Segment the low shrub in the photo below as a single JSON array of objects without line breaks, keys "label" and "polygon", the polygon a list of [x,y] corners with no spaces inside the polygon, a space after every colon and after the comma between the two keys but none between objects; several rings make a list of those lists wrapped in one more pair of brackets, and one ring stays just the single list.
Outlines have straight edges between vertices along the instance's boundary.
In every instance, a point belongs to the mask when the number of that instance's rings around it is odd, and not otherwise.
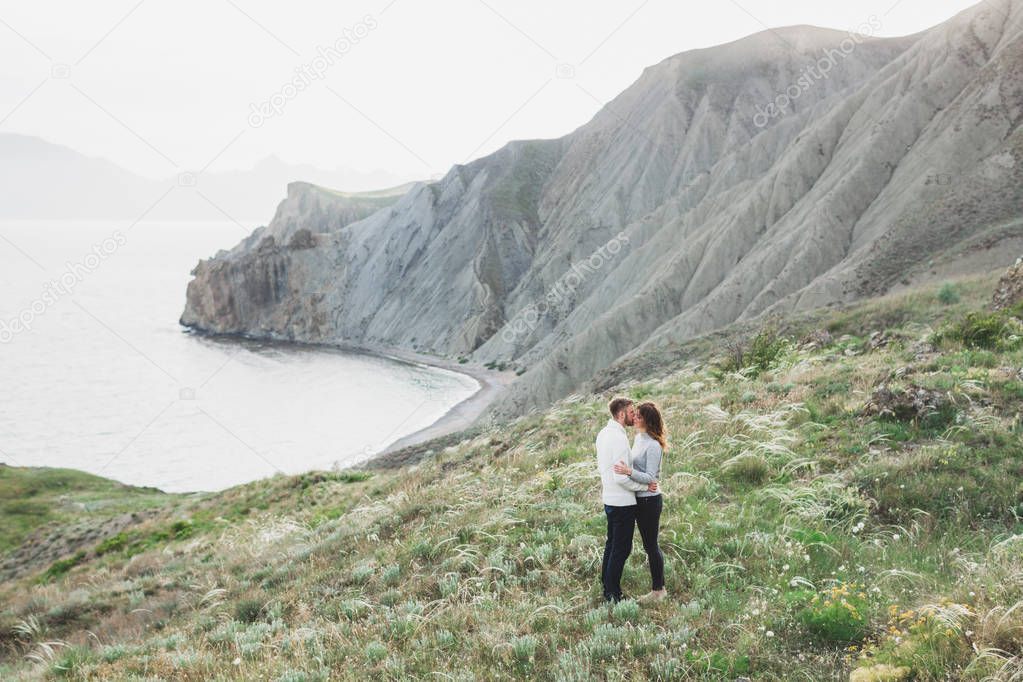
[{"label": "low shrub", "polygon": [[957,287],[951,283],[945,283],[938,291],[937,297],[940,302],[945,305],[952,305],[958,303],[960,300],[960,295]]},{"label": "low shrub", "polygon": [[367,644],[364,649],[364,654],[367,660],[372,664],[378,663],[386,657],[388,653],[387,645],[379,641],[372,641]]},{"label": "low shrub", "polygon": [[945,603],[903,611],[896,605],[890,607],[888,625],[884,637],[877,643],[865,649],[865,661],[901,669],[910,668],[914,680],[937,680],[962,679],[960,673],[970,657],[972,651],[963,629],[973,616],[969,608],[962,604]]},{"label": "low shrub", "polygon": [[862,641],[868,633],[869,623],[869,605],[866,594],[856,583],[841,583],[832,587],[823,593],[814,595],[809,604],[799,614],[800,620],[815,637],[830,642],[853,643]]},{"label": "low shrub", "polygon": [[235,605],[234,612],[234,616],[237,621],[250,624],[254,623],[260,619],[263,609],[263,605],[259,600],[251,599],[245,599],[240,601]]},{"label": "low shrub", "polygon": [[960,319],[948,323],[933,337],[936,344],[960,344],[966,347],[993,350],[1010,350],[1019,345],[1021,329],[1019,323],[1003,313],[994,313],[974,311]]},{"label": "low shrub", "polygon": [[517,667],[521,670],[526,670],[535,662],[537,651],[540,641],[535,635],[529,634],[513,638],[510,643],[512,656]]},{"label": "low shrub", "polygon": [[735,481],[751,485],[759,485],[768,479],[771,474],[771,468],[768,462],[760,455],[748,453],[744,453],[723,463],[722,468],[729,478]]},{"label": "low shrub", "polygon": [[73,568],[82,562],[86,556],[84,552],[79,552],[71,557],[54,562],[41,576],[41,582],[49,582],[64,576]]},{"label": "low shrub", "polygon": [[748,342],[736,340],[726,344],[727,357],[719,363],[719,369],[728,372],[740,372],[754,378],[773,368],[788,349],[790,345],[789,341],[783,337],[772,327],[766,327]]}]

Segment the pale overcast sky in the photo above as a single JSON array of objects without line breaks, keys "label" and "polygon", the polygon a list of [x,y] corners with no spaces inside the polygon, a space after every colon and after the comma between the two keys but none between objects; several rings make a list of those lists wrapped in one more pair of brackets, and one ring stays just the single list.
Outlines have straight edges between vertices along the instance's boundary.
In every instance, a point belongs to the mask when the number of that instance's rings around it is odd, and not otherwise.
[{"label": "pale overcast sky", "polygon": [[[660,0],[433,0],[272,1],[267,0],[153,0],[34,2],[0,0],[0,132],[36,135],[156,178],[191,170],[243,168],[272,153],[290,162],[368,171],[379,168],[412,179],[443,173],[452,165],[493,151],[511,139],[557,137],[583,124],[607,101],[636,79],[643,68],[684,50],[723,43],[772,27],[804,23],[852,31],[878,17],[882,36],[906,35],[936,25],[975,3],[970,0],[784,0],[719,0],[713,3]],[[316,52],[348,37],[330,64]],[[253,114],[252,105],[273,100],[278,110]],[[285,86],[294,78],[310,84],[299,92]]]}]

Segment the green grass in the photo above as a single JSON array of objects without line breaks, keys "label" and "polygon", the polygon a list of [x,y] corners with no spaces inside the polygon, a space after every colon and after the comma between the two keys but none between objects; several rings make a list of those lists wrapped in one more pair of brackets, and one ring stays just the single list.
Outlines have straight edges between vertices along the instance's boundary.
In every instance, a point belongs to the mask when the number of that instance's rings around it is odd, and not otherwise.
[{"label": "green grass", "polygon": [[[662,405],[670,439],[662,482],[666,496],[661,529],[669,600],[654,604],[603,605],[597,580],[605,530],[592,458],[594,432],[605,422],[606,395],[577,397],[457,442],[412,468],[275,477],[210,496],[170,496],[160,513],[0,588],[0,679],[138,679],[660,679],[691,680],[892,679],[893,671],[916,680],[996,679],[1023,657],[1023,444],[1020,424],[1023,352],[1012,344],[979,349],[955,340],[929,345],[934,330],[963,319],[982,298],[975,284],[958,282],[959,302],[943,302],[938,290],[920,291],[814,317],[812,324],[832,330],[832,343],[801,348],[806,326],[778,328],[767,345],[780,349],[753,372],[722,372],[716,351],[643,376],[618,390]],[[943,394],[948,408],[925,418],[881,418],[864,409],[881,382],[895,390],[922,389]],[[641,596],[651,585],[639,540],[625,571],[625,593]],[[865,343],[874,331],[888,331],[889,345],[871,350]]]},{"label": "green grass", "polygon": [[166,496],[154,489],[125,486],[110,480],[77,471],[64,469],[19,468],[0,465],[0,515],[4,519],[0,529],[0,553],[16,548],[34,531],[50,522],[65,522],[86,518],[100,518],[163,504]]}]

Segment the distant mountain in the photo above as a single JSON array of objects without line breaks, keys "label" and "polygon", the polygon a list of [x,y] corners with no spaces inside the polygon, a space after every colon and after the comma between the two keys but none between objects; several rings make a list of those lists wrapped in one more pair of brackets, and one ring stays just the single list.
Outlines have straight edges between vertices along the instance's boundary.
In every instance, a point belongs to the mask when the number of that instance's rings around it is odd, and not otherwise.
[{"label": "distant mountain", "polygon": [[766,31],[726,45],[682,53],[650,68],[583,127],[560,139],[513,142],[490,156],[454,168],[439,182],[418,185],[394,204],[354,223],[345,202],[313,201],[308,189],[290,195],[282,211],[293,217],[310,208],[309,228],[318,235],[294,248],[268,232],[197,268],[181,321],[199,329],[296,340],[407,347],[487,361],[510,361],[527,371],[513,384],[497,410],[516,414],[567,395],[624,357],[767,314],[798,311],[873,295],[942,272],[970,271],[1008,264],[1020,253],[1023,235],[1023,0],[987,0],[936,28],[905,38],[879,39],[805,26]]},{"label": "distant mountain", "polygon": [[305,165],[290,165],[275,157],[266,158],[249,170],[204,173],[196,177],[189,175],[158,180],[142,177],[103,159],[85,156],[67,147],[50,143],[39,138],[14,134],[0,134],[0,218],[53,219],[136,219],[144,214],[151,219],[200,220],[223,220],[228,217],[249,223],[265,220],[285,194],[287,185],[297,180],[325,186],[352,189],[393,186],[401,183],[401,178],[385,172],[362,173],[344,170],[328,171]]},{"label": "distant mountain", "polygon": [[156,183],[132,173],[106,160],[85,156],[67,147],[49,143],[39,138],[12,134],[0,134],[0,218],[127,218],[138,215],[147,207],[146,200],[150,196],[150,205],[158,196]]}]

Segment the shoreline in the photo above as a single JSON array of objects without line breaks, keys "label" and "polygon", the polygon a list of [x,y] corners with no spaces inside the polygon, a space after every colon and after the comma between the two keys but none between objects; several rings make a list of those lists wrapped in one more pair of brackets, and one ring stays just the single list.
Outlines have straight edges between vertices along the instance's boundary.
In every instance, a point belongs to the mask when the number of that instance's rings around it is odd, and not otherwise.
[{"label": "shoreline", "polygon": [[371,464],[375,460],[389,454],[464,430],[472,426],[501,393],[517,378],[514,372],[491,370],[479,365],[468,363],[463,364],[441,357],[399,349],[371,349],[360,349],[375,355],[413,364],[418,364],[469,376],[479,384],[479,389],[467,398],[456,404],[433,423],[396,440],[357,465]]},{"label": "shoreline", "polygon": [[507,370],[503,372],[472,363],[461,363],[442,356],[437,356],[401,348],[343,343],[309,343],[291,340],[251,336],[243,334],[218,334],[183,325],[186,333],[208,338],[286,345],[309,350],[320,350],[360,353],[403,363],[424,366],[469,376],[479,384],[479,388],[473,394],[453,406],[430,425],[399,438],[366,458],[350,462],[338,462],[343,468],[364,467],[395,452],[468,429],[518,376],[513,371]]}]

